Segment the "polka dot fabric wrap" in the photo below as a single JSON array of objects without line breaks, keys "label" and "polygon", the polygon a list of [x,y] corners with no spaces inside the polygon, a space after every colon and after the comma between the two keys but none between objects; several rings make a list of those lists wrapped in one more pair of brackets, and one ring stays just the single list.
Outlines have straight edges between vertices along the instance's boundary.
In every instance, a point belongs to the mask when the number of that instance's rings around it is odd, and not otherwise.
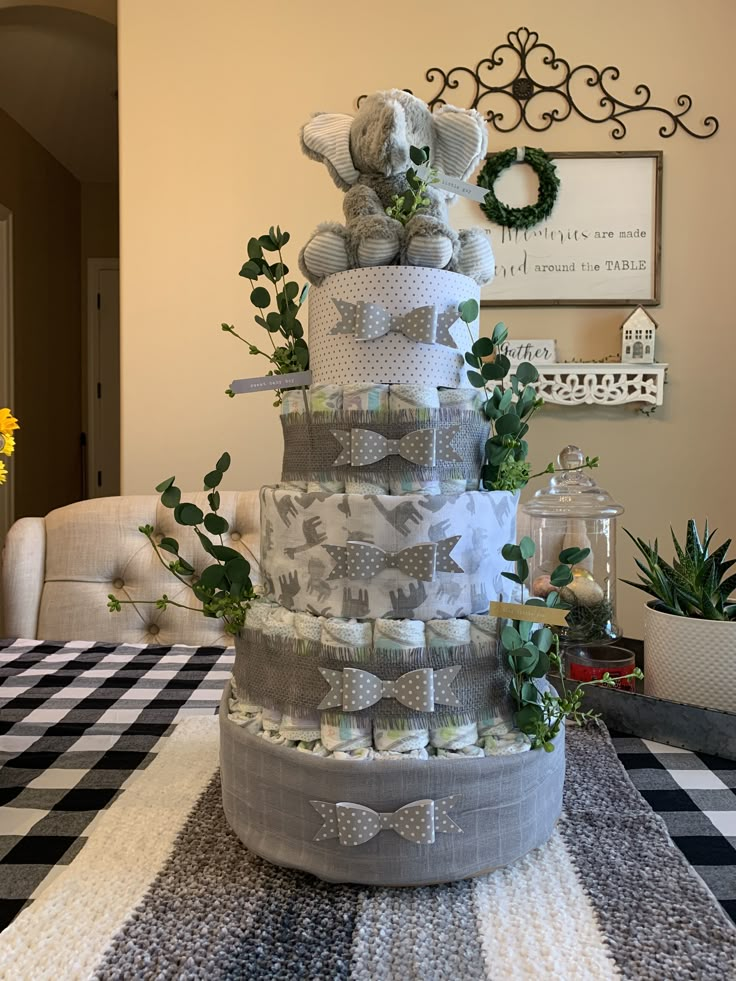
[{"label": "polka dot fabric wrap", "polygon": [[480,287],[472,280],[454,272],[418,267],[380,266],[346,271],[329,276],[320,288],[311,288],[309,295],[309,332],[310,364],[314,384],[399,384],[457,388],[468,387],[463,353],[478,338],[478,320],[469,327],[458,319],[448,331],[459,347],[452,347],[439,343],[421,343],[395,330],[372,339],[361,340],[349,332],[332,333],[342,320],[335,300],[356,304],[369,298],[393,316],[402,316],[429,305],[434,307],[439,317],[468,299],[480,299]]}]

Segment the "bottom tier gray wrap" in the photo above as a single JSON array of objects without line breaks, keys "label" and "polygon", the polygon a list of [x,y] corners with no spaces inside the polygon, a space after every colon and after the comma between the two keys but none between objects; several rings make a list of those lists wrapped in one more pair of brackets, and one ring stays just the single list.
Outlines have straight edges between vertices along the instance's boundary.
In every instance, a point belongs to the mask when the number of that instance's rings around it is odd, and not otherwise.
[{"label": "bottom tier gray wrap", "polygon": [[[229,824],[249,850],[278,865],[307,871],[329,881],[381,885],[426,885],[465,878],[511,864],[548,839],[561,812],[565,766],[563,730],[556,739],[553,753],[538,750],[502,757],[472,758],[462,762],[446,760],[341,761],[311,757],[286,747],[275,746],[235,725],[227,719],[229,683],[220,710],[221,744],[221,773],[224,809]],[[324,823],[311,801],[358,804],[382,814],[393,813],[408,804],[426,800],[439,801],[452,796],[456,799],[448,815],[463,833],[438,833],[433,844],[420,844],[407,840],[388,827],[361,845],[342,845],[337,838],[314,841]]]}]

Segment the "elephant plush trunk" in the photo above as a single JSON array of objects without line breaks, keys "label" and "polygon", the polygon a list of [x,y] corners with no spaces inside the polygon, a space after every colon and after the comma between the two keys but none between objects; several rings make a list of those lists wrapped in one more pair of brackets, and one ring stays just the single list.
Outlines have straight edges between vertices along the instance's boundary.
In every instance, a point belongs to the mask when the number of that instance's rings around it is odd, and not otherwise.
[{"label": "elephant plush trunk", "polygon": [[351,155],[357,169],[362,172],[388,177],[406,171],[410,165],[405,114],[402,105],[387,93],[380,93],[366,99],[354,120],[350,135]]}]

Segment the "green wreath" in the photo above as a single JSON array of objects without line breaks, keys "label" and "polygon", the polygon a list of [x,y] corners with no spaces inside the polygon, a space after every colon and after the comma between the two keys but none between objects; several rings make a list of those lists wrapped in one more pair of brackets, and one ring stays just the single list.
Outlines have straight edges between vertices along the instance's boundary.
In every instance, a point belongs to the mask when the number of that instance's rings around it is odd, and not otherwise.
[{"label": "green wreath", "polygon": [[[556,201],[560,183],[555,166],[551,159],[542,149],[523,147],[523,157],[514,148],[489,156],[477,179],[478,185],[489,190],[480,206],[490,220],[496,224],[511,228],[529,228],[543,221],[549,217]],[[519,208],[512,208],[499,201],[494,192],[494,184],[502,172],[516,162],[522,162],[530,165],[539,178],[539,191],[537,203]]]}]

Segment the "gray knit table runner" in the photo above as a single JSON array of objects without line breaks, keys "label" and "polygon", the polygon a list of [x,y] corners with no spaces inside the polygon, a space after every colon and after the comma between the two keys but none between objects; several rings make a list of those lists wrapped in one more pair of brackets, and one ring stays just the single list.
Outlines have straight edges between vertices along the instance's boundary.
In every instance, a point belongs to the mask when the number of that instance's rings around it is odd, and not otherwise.
[{"label": "gray knit table runner", "polygon": [[[605,731],[571,729],[568,735],[568,765],[563,816],[554,839],[510,870],[447,885],[409,889],[391,889],[327,884],[308,875],[274,866],[250,854],[224,822],[218,780],[214,780],[192,811],[168,861],[145,898],[112,943],[94,976],[99,981],[139,978],[271,981],[303,978],[357,981],[432,981],[449,978],[497,981],[510,977],[539,977],[534,966],[560,956],[554,952],[571,947],[581,959],[576,972],[565,975],[582,979],[621,978],[638,981],[719,981],[736,976],[736,930],[669,838],[664,825],[629,782]],[[569,908],[569,932],[550,933],[548,911],[530,906],[537,900],[559,907],[571,902],[555,873],[548,881],[544,871],[560,842],[595,916],[606,961],[605,973],[586,968],[584,941],[576,936],[580,909]],[[528,912],[523,927],[507,938],[509,909],[499,909],[488,897],[499,882],[511,884],[517,875]],[[526,891],[539,875],[551,892],[537,898]],[[512,959],[502,963],[493,959],[496,939]]]}]

